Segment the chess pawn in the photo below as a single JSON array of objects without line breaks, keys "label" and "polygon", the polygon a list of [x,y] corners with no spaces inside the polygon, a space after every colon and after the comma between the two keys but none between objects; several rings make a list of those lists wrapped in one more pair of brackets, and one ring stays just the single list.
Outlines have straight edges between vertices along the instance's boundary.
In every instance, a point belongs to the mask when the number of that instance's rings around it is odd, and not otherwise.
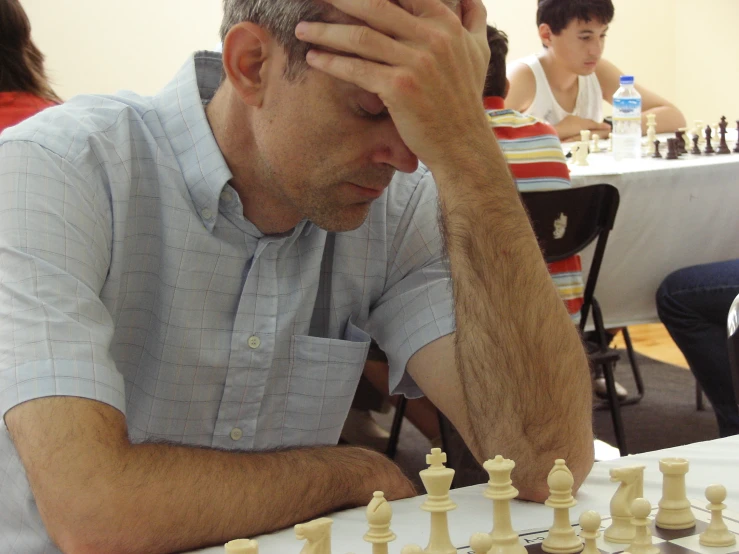
[{"label": "chess pawn", "polygon": [[631,511],[633,515],[632,522],[635,528],[635,537],[629,546],[626,550],[632,554],[659,554],[660,549],[652,543],[652,536],[647,528],[650,522],[648,515],[651,513],[651,505],[648,500],[641,498],[636,498],[631,505]]},{"label": "chess pawn", "polygon": [[653,143],[654,147],[654,151],[652,157],[653,158],[662,158],[662,155],[660,151],[660,145],[661,143],[659,139],[655,139]]},{"label": "chess pawn", "polygon": [[662,495],[655,521],[658,528],[676,530],[689,529],[695,525],[695,518],[690,507],[690,502],[687,498],[686,493],[685,476],[689,469],[689,461],[678,458],[665,458],[659,461],[659,468],[663,475],[663,484]]},{"label": "chess pawn", "polygon": [[519,491],[513,486],[510,476],[516,463],[499,455],[493,460],[489,460],[484,463],[484,468],[488,473],[490,478],[484,496],[493,501],[493,528],[490,534],[491,545],[485,552],[491,554],[526,554],[526,549],[520,542],[518,534],[513,530],[510,511],[510,501],[517,496]]},{"label": "chess pawn", "polygon": [[485,533],[475,533],[470,539],[470,545],[473,554],[487,554],[492,547],[493,543],[493,539],[489,534]]},{"label": "chess pawn", "polygon": [[735,534],[729,531],[723,520],[723,511],[727,506],[723,503],[726,498],[727,492],[725,486],[713,484],[707,487],[705,494],[709,504],[705,507],[711,511],[711,520],[708,527],[704,532],[700,534],[699,541],[701,545],[713,547],[729,547],[735,545],[737,541]]},{"label": "chess pawn", "polygon": [[558,459],[548,476],[547,481],[550,490],[550,494],[544,505],[554,509],[554,522],[541,546],[542,550],[551,554],[574,554],[579,552],[583,549],[583,545],[570,523],[568,510],[578,504],[572,495],[572,487],[574,483],[573,475],[566,465],[564,459]]},{"label": "chess pawn", "polygon": [[392,517],[392,508],[381,491],[375,491],[373,495],[373,499],[369,504],[366,511],[366,517],[369,527],[369,531],[364,535],[363,539],[372,544],[372,554],[388,554],[388,544],[396,539],[396,535],[390,530],[390,524]]},{"label": "chess pawn", "polygon": [[600,552],[596,545],[596,541],[601,535],[599,530],[602,520],[600,515],[593,510],[582,513],[579,521],[581,529],[580,537],[584,544],[584,548],[581,554],[600,554]]},{"label": "chess pawn", "polygon": [[402,548],[401,553],[402,554],[423,554],[423,549],[419,546],[414,544],[410,544]]},{"label": "chess pawn", "polygon": [[655,146],[654,142],[657,138],[656,127],[656,114],[647,114],[647,151],[648,155],[653,155],[655,152]]},{"label": "chess pawn", "polygon": [[426,458],[430,468],[423,470],[419,473],[427,493],[427,500],[422,504],[421,509],[431,513],[431,522],[430,537],[428,545],[423,551],[427,554],[456,554],[458,550],[453,546],[449,533],[447,512],[457,509],[457,505],[450,500],[449,492],[455,471],[442,465],[446,462],[446,454],[438,448],[434,448]]},{"label": "chess pawn", "polygon": [[592,153],[597,153],[601,152],[600,143],[600,137],[597,133],[592,135],[593,143]]},{"label": "chess pawn", "polygon": [[224,544],[225,554],[258,554],[258,545],[257,541],[244,539],[237,539]]}]

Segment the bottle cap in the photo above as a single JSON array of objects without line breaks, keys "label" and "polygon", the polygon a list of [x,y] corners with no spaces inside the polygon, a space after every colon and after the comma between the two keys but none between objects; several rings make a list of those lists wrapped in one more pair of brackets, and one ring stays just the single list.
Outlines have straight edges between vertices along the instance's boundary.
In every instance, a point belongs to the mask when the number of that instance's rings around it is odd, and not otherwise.
[{"label": "bottle cap", "polygon": [[620,78],[620,84],[623,85],[633,85],[634,83],[634,76],[630,75],[622,75]]}]

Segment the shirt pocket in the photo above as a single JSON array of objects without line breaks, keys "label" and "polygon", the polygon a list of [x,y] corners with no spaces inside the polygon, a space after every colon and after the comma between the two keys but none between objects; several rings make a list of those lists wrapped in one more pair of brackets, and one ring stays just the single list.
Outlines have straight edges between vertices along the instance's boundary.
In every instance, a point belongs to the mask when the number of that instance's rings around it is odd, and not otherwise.
[{"label": "shirt pocket", "polygon": [[282,444],[299,445],[322,444],[336,444],[353,399],[367,357],[371,336],[348,321],[343,340],[294,335],[291,342],[290,367]]}]

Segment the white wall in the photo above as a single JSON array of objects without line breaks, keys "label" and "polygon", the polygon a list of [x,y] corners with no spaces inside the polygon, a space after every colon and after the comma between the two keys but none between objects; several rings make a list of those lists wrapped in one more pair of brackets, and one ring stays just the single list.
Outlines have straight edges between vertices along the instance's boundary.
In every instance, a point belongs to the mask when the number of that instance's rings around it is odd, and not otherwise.
[{"label": "white wall", "polygon": [[[81,92],[111,93],[124,88],[151,95],[165,85],[192,51],[217,45],[222,0],[21,0],[32,21],[34,39],[47,57],[47,67],[61,96],[66,98]],[[739,0],[615,0],[616,14],[607,42],[606,56],[625,72],[633,73],[641,83],[677,104],[691,122],[696,119],[714,122],[724,113],[732,122],[739,118],[739,73],[736,69],[737,46],[736,27],[739,23]],[[490,20],[510,36],[510,60],[540,50],[535,22],[536,0],[485,0]]]}]

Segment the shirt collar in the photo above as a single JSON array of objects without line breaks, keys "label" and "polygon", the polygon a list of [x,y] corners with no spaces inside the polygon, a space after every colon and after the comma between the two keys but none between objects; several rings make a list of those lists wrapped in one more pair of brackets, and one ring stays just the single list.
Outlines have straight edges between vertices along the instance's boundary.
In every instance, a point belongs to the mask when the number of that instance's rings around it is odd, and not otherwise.
[{"label": "shirt collar", "polygon": [[211,99],[220,84],[222,68],[221,54],[203,51],[195,53],[183,66],[172,81],[152,99],[167,138],[171,144],[192,200],[204,226],[212,233],[218,215],[220,194],[224,187],[233,177],[218,146],[206,116],[203,102]]},{"label": "shirt collar", "polygon": [[485,109],[492,110],[501,110],[505,108],[504,102],[504,98],[495,96],[484,97],[484,105]]}]

